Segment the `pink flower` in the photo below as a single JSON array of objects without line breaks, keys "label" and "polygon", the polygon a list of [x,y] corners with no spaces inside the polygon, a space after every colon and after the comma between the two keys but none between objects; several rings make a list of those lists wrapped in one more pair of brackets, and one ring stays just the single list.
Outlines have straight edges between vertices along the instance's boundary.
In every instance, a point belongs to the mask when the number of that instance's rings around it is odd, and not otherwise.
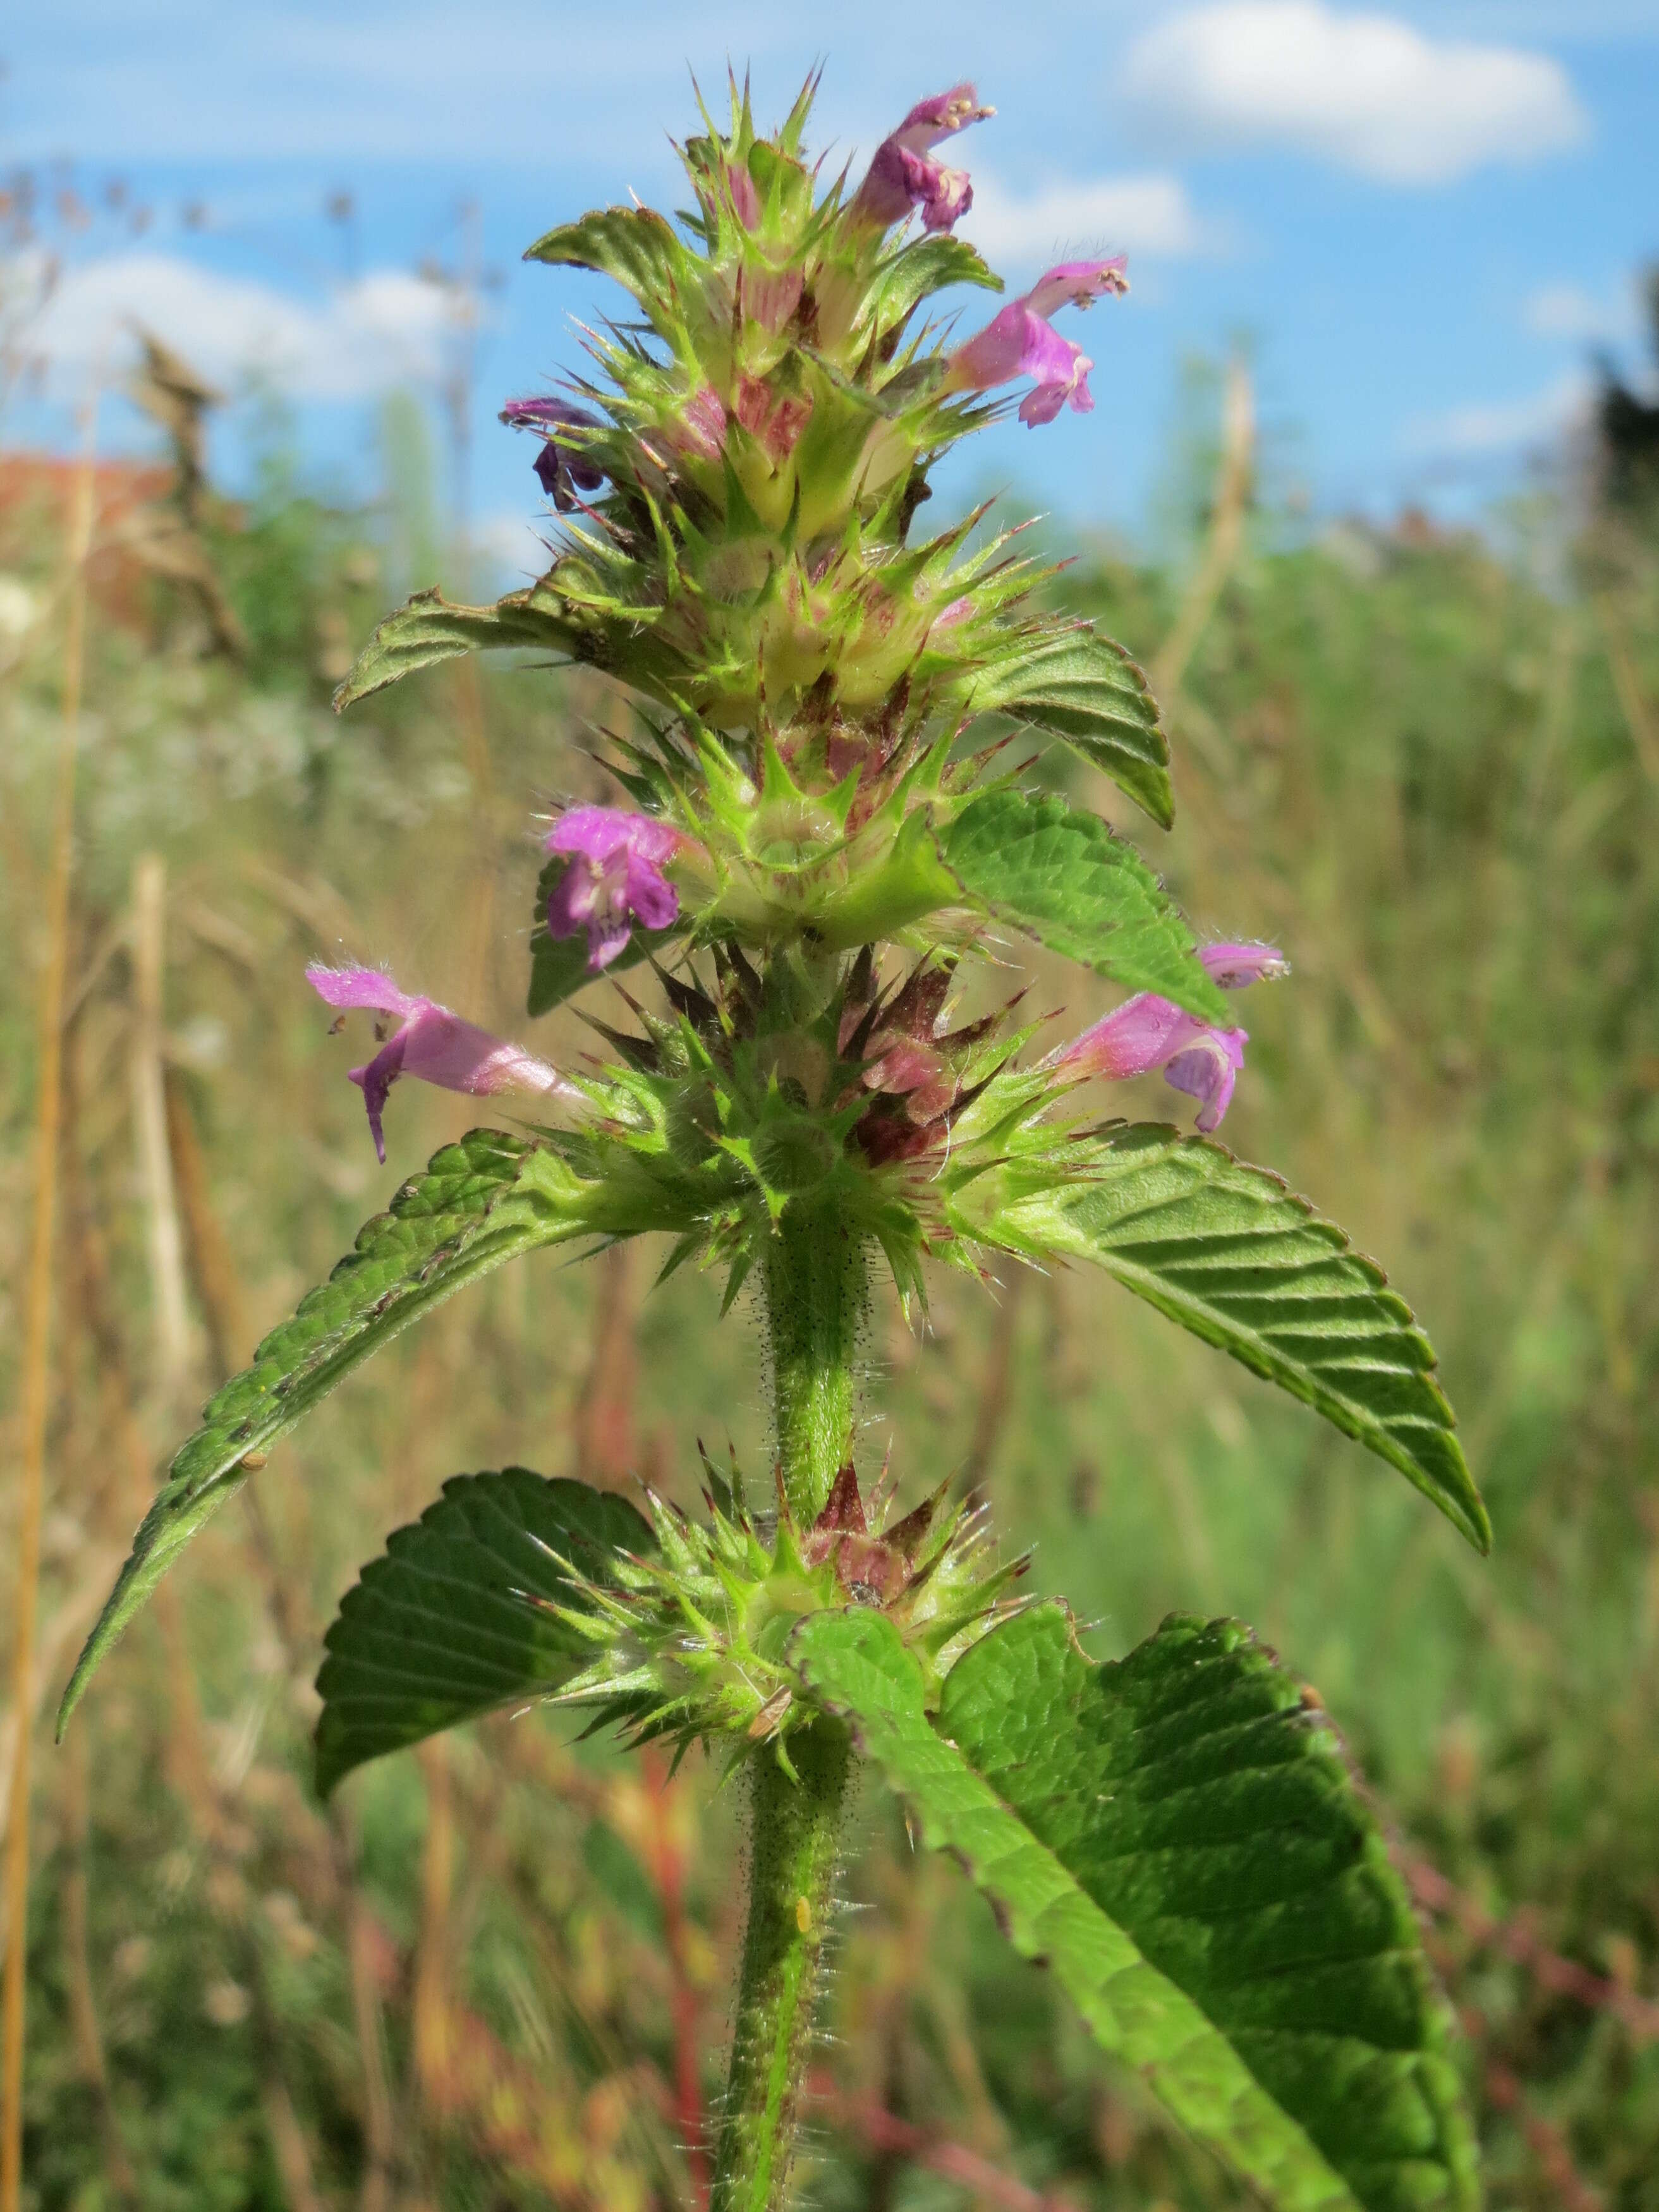
[{"label": "pink flower", "polygon": [[678,890],[660,872],[684,842],[678,830],[649,816],[612,808],[588,806],[571,810],[560,819],[544,841],[548,852],[570,855],[570,862],[548,899],[548,927],[554,939],[569,938],[586,929],[590,968],[599,972],[619,955],[628,943],[635,921],[650,930],[669,927],[680,911]]},{"label": "pink flower", "polygon": [[978,103],[973,85],[965,82],[916,105],[878,148],[848,212],[853,220],[884,230],[921,206],[925,229],[948,230],[972,205],[972,187],[967,174],[932,160],[928,150],[939,141],[995,112]]},{"label": "pink flower", "polygon": [[306,969],[307,979],[327,1005],[343,1011],[368,1010],[383,1018],[376,1033],[384,1036],[384,1020],[395,1018],[399,1024],[369,1062],[349,1073],[363,1092],[369,1125],[380,1161],[386,1159],[381,1117],[392,1084],[406,1073],[444,1088],[474,1096],[515,1089],[549,1095],[580,1096],[554,1069],[518,1045],[469,1024],[430,999],[406,994],[383,971],[359,967],[332,969],[314,963]]},{"label": "pink flower", "polygon": [[1094,404],[1086,377],[1094,362],[1054,330],[1047,318],[1066,303],[1085,308],[1097,297],[1128,290],[1123,256],[1103,261],[1066,263],[1050,269],[1025,295],[1009,303],[983,330],[951,356],[946,388],[986,390],[1019,376],[1031,377],[1036,386],[1019,405],[1019,418],[1030,426],[1053,421],[1067,400],[1076,412],[1091,411]]},{"label": "pink flower", "polygon": [[[1052,1064],[1060,1071],[1080,1079],[1097,1076],[1119,1080],[1162,1068],[1168,1083],[1200,1102],[1195,1127],[1206,1134],[1213,1131],[1226,1114],[1249,1035],[1243,1028],[1219,1029],[1205,1024],[1158,994],[1146,993],[1130,999],[1056,1054]],[[1212,977],[1223,989],[1240,989],[1256,981],[1277,979],[1288,971],[1278,949],[1263,945],[1220,944],[1200,948],[1199,957]]]}]

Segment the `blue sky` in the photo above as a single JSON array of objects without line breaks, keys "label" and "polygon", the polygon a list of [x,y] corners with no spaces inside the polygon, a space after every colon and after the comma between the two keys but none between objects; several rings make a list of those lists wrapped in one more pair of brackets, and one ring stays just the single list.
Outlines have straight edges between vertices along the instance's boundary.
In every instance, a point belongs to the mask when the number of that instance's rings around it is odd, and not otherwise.
[{"label": "blue sky", "polygon": [[[1095,358],[1096,413],[1031,432],[1011,423],[979,443],[974,483],[1005,483],[1074,522],[1142,531],[1166,466],[1182,362],[1249,337],[1280,477],[1297,482],[1316,514],[1419,501],[1463,514],[1502,495],[1582,409],[1587,358],[1600,345],[1644,359],[1629,279],[1659,248],[1659,0],[1227,0],[902,9],[888,0],[838,0],[828,9],[714,0],[692,9],[628,0],[601,9],[500,0],[488,9],[367,0],[346,9],[281,0],[64,0],[12,18],[0,91],[0,161],[42,169],[68,159],[94,220],[71,236],[56,298],[21,335],[46,380],[9,403],[7,439],[68,442],[70,408],[97,359],[118,367],[127,319],[138,313],[233,389],[255,368],[285,385],[317,465],[372,482],[375,409],[394,383],[435,396],[455,354],[444,292],[417,273],[423,261],[455,266],[470,250],[460,203],[476,202],[477,260],[501,280],[487,295],[474,407],[472,511],[500,563],[528,566],[536,495],[527,444],[495,423],[499,398],[549,384],[579,353],[571,320],[615,307],[595,281],[520,264],[522,246],[558,219],[629,193],[675,204],[670,134],[692,127],[690,72],[716,92],[728,61],[751,70],[761,118],[780,113],[815,58],[825,64],[815,142],[866,155],[915,99],[968,76],[1000,112],[949,150],[975,178],[976,206],[960,227],[1017,285],[1065,251],[1127,249],[1133,292],[1066,325]],[[233,482],[246,465],[247,410],[231,410],[217,434],[219,465]],[[142,236],[101,198],[112,178],[152,214]],[[105,409],[105,442],[142,447],[143,428],[118,403]],[[323,214],[333,191],[353,195],[349,228]]]}]

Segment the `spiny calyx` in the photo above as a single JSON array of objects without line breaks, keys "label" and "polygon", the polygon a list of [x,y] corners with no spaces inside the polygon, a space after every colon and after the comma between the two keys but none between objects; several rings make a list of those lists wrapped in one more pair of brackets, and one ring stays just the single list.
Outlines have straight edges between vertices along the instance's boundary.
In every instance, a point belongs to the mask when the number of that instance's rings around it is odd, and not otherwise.
[{"label": "spiny calyx", "polygon": [[775,1512],[751,1512],[734,1461],[729,1482],[703,1455],[708,1521],[699,1523],[647,1486],[643,1493],[659,1550],[616,1557],[603,1583],[567,1564],[575,1602],[568,1606],[535,1598],[593,1649],[592,1662],[562,1686],[554,1703],[599,1706],[597,1723],[620,1722],[636,1742],[666,1737],[681,1747],[725,1738],[735,1759],[768,1741],[788,1770],[787,1736],[817,1713],[791,1663],[790,1638],[801,1620],[824,1610],[867,1607],[887,1614],[920,1662],[933,1697],[960,1654],[1019,1604],[1006,1594],[1028,1567],[1028,1556],[999,1561],[984,1504],[946,1503],[947,1481],[899,1520],[890,1518],[890,1486],[884,1476],[865,1498],[851,1462],[841,1468],[822,1512],[804,1528],[792,1516],[780,1482]]}]

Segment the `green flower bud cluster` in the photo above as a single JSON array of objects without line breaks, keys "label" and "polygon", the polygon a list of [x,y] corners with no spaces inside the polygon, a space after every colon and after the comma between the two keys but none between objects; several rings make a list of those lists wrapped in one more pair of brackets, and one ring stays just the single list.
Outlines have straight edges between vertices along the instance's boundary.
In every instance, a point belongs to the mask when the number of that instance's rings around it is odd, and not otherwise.
[{"label": "green flower bud cluster", "polygon": [[790,1733],[813,1722],[817,1710],[800,1695],[790,1638],[811,1613],[850,1607],[878,1608],[894,1622],[935,1699],[944,1676],[966,1650],[1018,1605],[1006,1594],[1026,1572],[1029,1557],[998,1560],[985,1507],[946,1503],[943,1486],[898,1520],[889,1518],[890,1488],[884,1479],[865,1499],[851,1462],[841,1468],[824,1507],[809,1525],[797,1524],[780,1483],[775,1512],[752,1512],[734,1460],[728,1481],[703,1455],[707,1522],[695,1521],[647,1487],[643,1494],[658,1549],[609,1558],[605,1580],[592,1580],[572,1561],[558,1562],[570,1580],[571,1602],[524,1598],[544,1609],[594,1654],[551,1702],[599,1708],[598,1724],[621,1724],[635,1742],[666,1737],[682,1749],[700,1740],[741,1760],[759,1742],[770,1741],[787,1771]]}]

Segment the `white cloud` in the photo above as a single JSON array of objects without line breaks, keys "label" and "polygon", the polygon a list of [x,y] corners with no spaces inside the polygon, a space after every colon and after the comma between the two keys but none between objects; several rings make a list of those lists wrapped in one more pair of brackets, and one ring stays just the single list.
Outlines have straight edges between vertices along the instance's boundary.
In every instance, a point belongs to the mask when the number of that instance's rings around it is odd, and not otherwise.
[{"label": "white cloud", "polygon": [[1594,389],[1590,379],[1577,370],[1557,380],[1541,391],[1512,400],[1468,403],[1434,415],[1419,417],[1407,426],[1402,442],[1409,450],[1425,456],[1472,458],[1540,447],[1560,438],[1586,421]]},{"label": "white cloud", "polygon": [[1299,147],[1387,184],[1426,185],[1449,182],[1492,161],[1526,161],[1570,147],[1587,136],[1588,119],[1562,67],[1547,56],[1509,46],[1431,40],[1399,18],[1376,13],[1341,14],[1319,0],[1223,0],[1158,25],[1135,43],[1122,77],[1127,92],[1151,118],[1188,144],[1216,149],[1279,143]]},{"label": "white cloud", "polygon": [[337,400],[363,396],[401,381],[430,380],[441,366],[447,306],[441,289],[401,270],[377,270],[317,301],[308,301],[252,279],[228,276],[169,253],[140,252],[93,261],[67,275],[23,342],[53,370],[82,372],[100,365],[112,378],[120,373],[133,348],[132,325],[141,323],[213,381],[232,384],[248,372],[258,372],[297,398]]},{"label": "white cloud", "polygon": [[1534,336],[1584,344],[1623,343],[1637,334],[1641,324],[1634,289],[1626,287],[1615,295],[1597,297],[1581,286],[1564,282],[1540,286],[1522,304],[1522,325]]},{"label": "white cloud", "polygon": [[1081,257],[1085,252],[1126,251],[1149,256],[1179,257],[1201,252],[1212,241],[1177,177],[1159,172],[1048,185],[1030,195],[1015,194],[977,167],[974,168],[974,205],[959,228],[994,264],[1001,261],[1018,265]]}]

